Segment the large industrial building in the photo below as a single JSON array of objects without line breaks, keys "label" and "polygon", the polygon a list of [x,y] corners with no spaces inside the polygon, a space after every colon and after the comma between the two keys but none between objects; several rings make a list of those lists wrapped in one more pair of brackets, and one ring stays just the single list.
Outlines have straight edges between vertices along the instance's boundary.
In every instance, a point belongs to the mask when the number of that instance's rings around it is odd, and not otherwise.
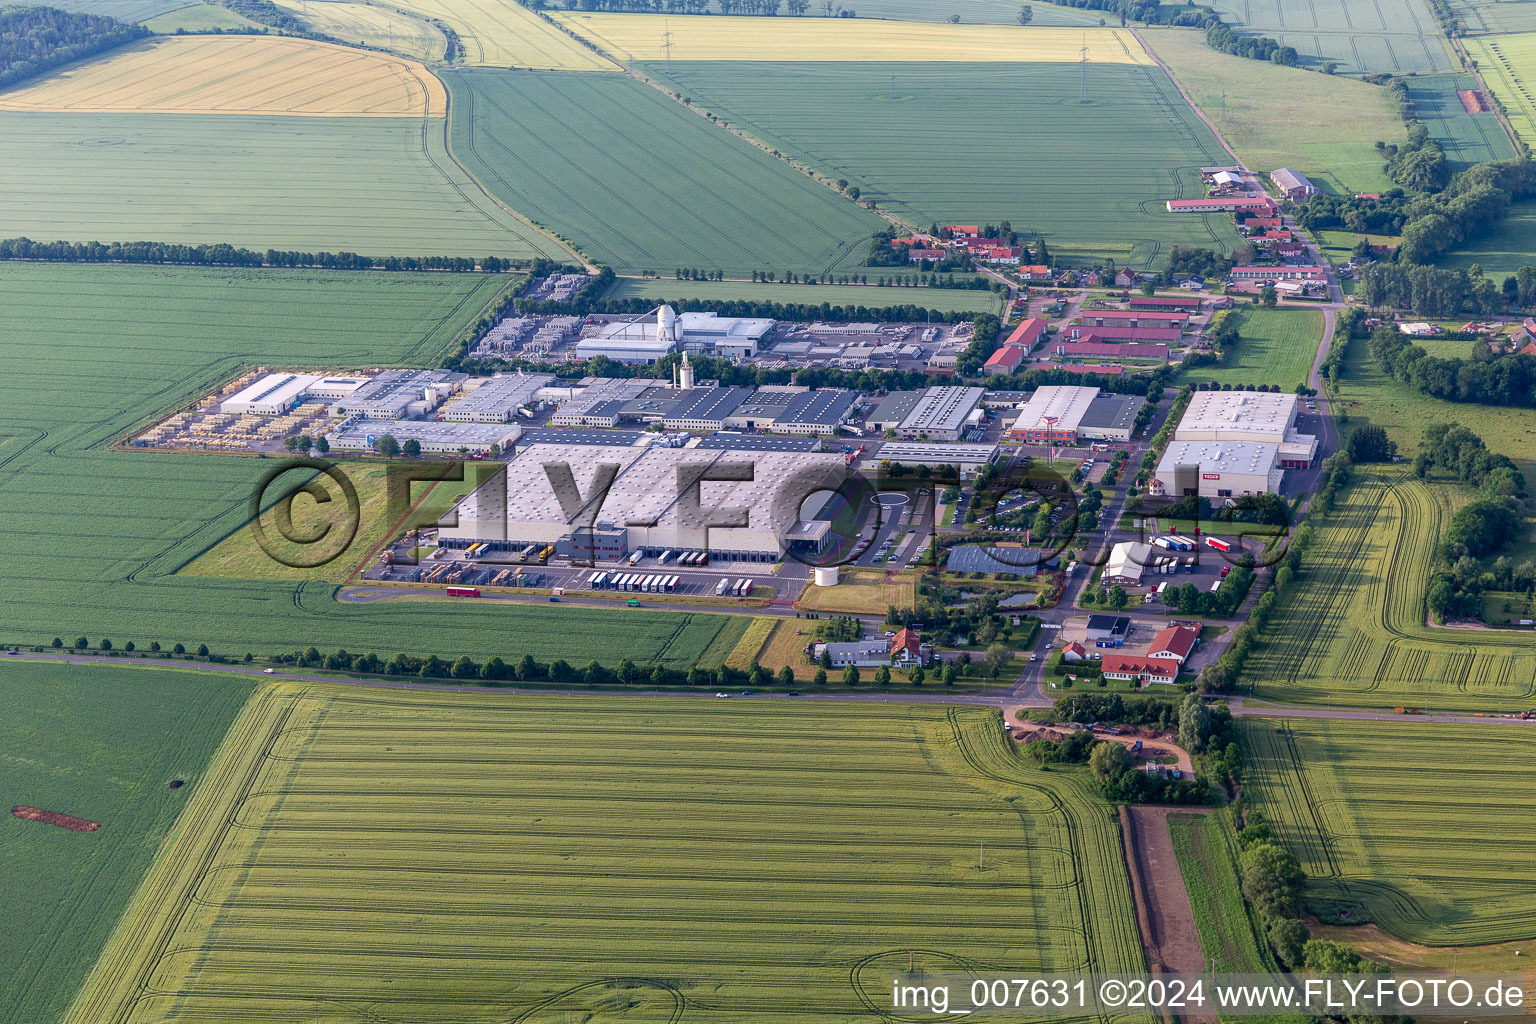
[{"label": "large industrial building", "polygon": [[354,414],[329,429],[325,435],[331,448],[344,451],[375,451],[378,440],[387,434],[402,446],[409,440],[416,440],[423,453],[442,454],[487,454],[493,445],[508,451],[519,437],[520,429],[516,424],[469,422],[449,422],[433,420],[381,420]]},{"label": "large industrial building", "polygon": [[1108,393],[1100,393],[1094,397],[1078,422],[1077,437],[1085,439],[1130,441],[1138,416],[1147,403],[1146,397]]},{"label": "large industrial building", "polygon": [[220,403],[220,413],[239,415],[279,416],[307,400],[331,400],[343,398],[353,393],[369,381],[364,377],[276,372],[266,374]]},{"label": "large industrial building", "polygon": [[722,317],[713,312],[685,312],[679,316],[670,306],[663,305],[641,317],[605,325],[596,337],[582,339],[576,346],[577,357],[584,359],[602,355],[619,362],[630,363],[650,362],[675,351],[681,350],[727,358],[756,356],[763,338],[775,327],[773,319]]},{"label": "large industrial building", "polygon": [[1071,443],[1078,439],[1078,428],[1092,401],[1101,389],[1094,387],[1048,385],[1038,388],[1021,410],[1008,431],[1010,437],[1028,442],[1043,443]]},{"label": "large industrial building", "polygon": [[1300,434],[1296,426],[1300,399],[1294,394],[1275,392],[1219,391],[1196,391],[1173,434],[1175,441],[1236,441],[1269,444],[1277,446],[1277,464],[1282,468],[1304,468],[1311,465],[1317,455],[1318,439],[1313,435]]},{"label": "large industrial building", "polygon": [[983,466],[995,459],[999,450],[997,444],[975,443],[936,443],[895,441],[883,443],[877,455],[880,461],[900,464],[907,467],[926,466],[930,468],[957,466],[962,477],[973,476]]},{"label": "large industrial building", "polygon": [[425,370],[391,370],[380,373],[334,404],[330,412],[335,416],[361,415],[372,419],[401,419],[423,415],[434,410],[447,398],[461,389],[469,375],[461,373],[429,369]]},{"label": "large industrial building", "polygon": [[1232,441],[1174,441],[1169,444],[1157,466],[1150,488],[1152,495],[1175,497],[1195,495],[1217,501],[1249,495],[1279,492],[1284,470],[1278,465],[1277,445],[1254,442]]},{"label": "large industrial building", "polygon": [[519,410],[525,409],[534,404],[536,394],[556,378],[551,374],[527,374],[518,372],[499,374],[483,381],[476,388],[442,410],[442,418],[449,421],[491,423],[503,423],[515,418]]},{"label": "large industrial building", "polygon": [[652,378],[613,378],[589,377],[567,386],[545,386],[539,395],[560,403],[548,425],[559,427],[616,427],[620,421],[620,412],[628,402],[652,387],[668,387],[669,381]]},{"label": "large industrial building", "polygon": [[[508,551],[531,544],[551,544],[578,557],[619,558],[637,550],[649,553],[707,551],[716,559],[773,562],[794,546],[818,552],[828,540],[830,523],[801,521],[802,503],[814,493],[839,487],[847,472],[842,456],[822,453],[700,450],[656,445],[645,446],[537,445],[521,450],[502,472],[464,499],[445,520],[439,536],[448,548],[487,541],[490,550]],[[612,477],[606,488],[593,493],[600,474]]]}]

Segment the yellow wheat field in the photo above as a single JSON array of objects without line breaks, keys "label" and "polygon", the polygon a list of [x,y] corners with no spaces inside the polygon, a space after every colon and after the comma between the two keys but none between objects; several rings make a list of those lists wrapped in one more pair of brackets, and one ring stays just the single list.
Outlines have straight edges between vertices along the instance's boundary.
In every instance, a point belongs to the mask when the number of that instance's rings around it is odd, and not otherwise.
[{"label": "yellow wheat field", "polygon": [[278,4],[322,33],[349,44],[356,42],[367,46],[390,50],[417,60],[443,60],[446,41],[441,31],[422,20],[385,7],[346,0],[273,0]]},{"label": "yellow wheat field", "polygon": [[442,84],[419,63],[401,58],[289,37],[239,36],[175,36],[152,39],[117,52],[113,56],[54,73],[23,89],[0,95],[0,110],[32,112],[242,114],[318,116],[443,116],[447,101]]},{"label": "yellow wheat field", "polygon": [[562,13],[555,16],[618,59],[628,61],[664,60],[663,39],[670,32],[672,61],[849,61],[872,62],[1076,62],[1086,45],[1090,62],[1147,65],[1152,62],[1130,32],[1116,28],[1042,28],[1000,25],[965,25],[834,18],[681,16],[590,13]]},{"label": "yellow wheat field", "polygon": [[514,0],[392,0],[392,6],[443,21],[455,30],[464,48],[463,62],[470,65],[537,70],[615,71],[619,68]]}]

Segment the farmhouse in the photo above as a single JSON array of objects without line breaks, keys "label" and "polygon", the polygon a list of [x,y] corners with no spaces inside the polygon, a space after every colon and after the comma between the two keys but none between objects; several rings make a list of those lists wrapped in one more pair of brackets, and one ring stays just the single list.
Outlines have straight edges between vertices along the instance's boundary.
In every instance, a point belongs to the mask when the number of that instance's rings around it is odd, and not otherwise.
[{"label": "farmhouse", "polygon": [[1051,272],[1047,265],[1021,265],[1018,272],[1020,279],[1027,282],[1040,282],[1047,283],[1053,280]]},{"label": "farmhouse", "polygon": [[1122,655],[1111,654],[1104,657],[1100,665],[1102,676],[1106,679],[1118,681],[1133,681],[1145,683],[1159,683],[1172,684],[1176,679],[1181,665],[1177,660],[1144,656]]},{"label": "farmhouse", "polygon": [[[708,451],[660,446],[533,445],[518,452],[502,471],[471,493],[445,519],[439,536],[448,548],[486,541],[492,550],[511,550],[531,543],[552,544],[568,539],[579,525],[622,532],[627,551],[711,551],[714,556],[743,561],[776,561],[794,544],[816,550],[826,537],[798,539],[801,501],[819,489],[835,489],[847,475],[843,457],[829,453],[750,451]],[[606,490],[593,491],[601,467],[614,475]]]},{"label": "farmhouse", "polygon": [[1184,329],[1189,318],[1188,313],[1180,311],[1098,310],[1084,312],[1081,317],[1083,326],[1100,327],[1140,327],[1153,328]]},{"label": "farmhouse", "polygon": [[1040,387],[1023,407],[1008,431],[1009,437],[1030,442],[1074,442],[1078,436],[1078,426],[1100,389],[1093,387],[1052,385]]},{"label": "farmhouse", "polygon": [[1273,200],[1266,196],[1251,198],[1229,196],[1223,197],[1187,200],[1169,200],[1166,205],[1169,212],[1184,213],[1241,212],[1273,216],[1278,210]]}]

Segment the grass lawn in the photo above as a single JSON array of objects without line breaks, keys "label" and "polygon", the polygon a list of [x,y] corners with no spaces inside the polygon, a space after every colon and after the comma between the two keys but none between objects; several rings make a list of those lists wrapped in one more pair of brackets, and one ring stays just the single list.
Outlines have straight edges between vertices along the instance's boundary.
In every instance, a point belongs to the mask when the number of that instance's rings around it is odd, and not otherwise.
[{"label": "grass lawn", "polygon": [[1508,725],[1456,725],[1403,722],[1249,719],[1243,722],[1250,757],[1243,794],[1252,807],[1261,810],[1308,875],[1306,902],[1325,919],[1336,918],[1338,908],[1364,908],[1364,916],[1405,941],[1442,945],[1481,944],[1536,936],[1536,881],[1525,868],[1529,846],[1536,838],[1536,739],[1528,730]]},{"label": "grass lawn", "polygon": [[[728,301],[739,300],[828,305],[850,309],[913,305],[943,312],[980,312],[1001,313],[1003,295],[989,290],[953,289],[913,287],[881,287],[874,285],[810,285],[727,281],[719,282],[679,281],[665,277],[656,279],[618,278],[604,298],[646,298],[658,303],[680,299]],[[886,275],[888,268],[863,268],[859,272],[872,279]]]},{"label": "grass lawn", "polygon": [[802,591],[795,605],[800,610],[857,614],[884,614],[891,605],[901,608],[911,608],[913,598],[913,579],[897,573],[888,574],[878,569],[850,569],[845,566],[841,573],[841,581],[834,587],[823,587],[810,583]]},{"label": "grass lawn", "polygon": [[1504,277],[1514,274],[1521,266],[1530,265],[1536,266],[1536,259],[1532,239],[1536,237],[1536,200],[1526,200],[1511,204],[1504,219],[1500,221],[1494,231],[1469,242],[1440,258],[1435,265],[1448,269],[1465,269],[1476,263],[1486,274],[1501,284]]},{"label": "grass lawn", "polygon": [[68,1024],[92,1024],[124,1014],[210,1017],[236,997],[246,1019],[313,1019],[316,1006],[367,1005],[371,1020],[612,1019],[616,997],[626,1020],[677,1020],[689,1010],[744,1024],[859,1018],[909,963],[932,974],[984,963],[1008,971],[1140,971],[1142,963],[1117,826],[1084,772],[1035,770],[1009,749],[995,709],[897,705],[611,698],[600,709],[580,698],[366,691],[312,686],[265,688],[245,709],[224,748],[72,1012]]},{"label": "grass lawn", "polygon": [[1142,29],[1140,35],[1250,168],[1261,173],[1287,166],[1306,174],[1314,183],[1343,195],[1361,191],[1382,191],[1394,186],[1381,170],[1383,160],[1373,147],[1377,140],[1400,144],[1407,136],[1386,89],[1340,76],[1331,76],[1216,52],[1206,45],[1202,30],[1171,29]]},{"label": "grass lawn", "polygon": [[1226,384],[1274,383],[1287,392],[1307,381],[1323,332],[1324,316],[1319,310],[1283,308],[1268,309],[1246,306],[1236,310],[1241,338],[1224,365],[1199,367],[1183,371],[1180,380],[1215,381]]},{"label": "grass lawn", "polygon": [[1205,814],[1169,815],[1168,824],[1178,862],[1191,902],[1205,955],[1214,958],[1217,973],[1273,973],[1277,966],[1242,897],[1236,866],[1236,843],[1229,811],[1221,810]]},{"label": "grass lawn", "polygon": [[0,1020],[18,1024],[59,1020],[146,872],[160,843],[186,804],[200,791],[207,763],[253,686],[234,676],[147,668],[26,663],[13,659],[0,667],[0,781],[6,812],[13,805],[31,806],[100,823],[100,830],[84,834],[6,814],[0,818],[0,937]]}]

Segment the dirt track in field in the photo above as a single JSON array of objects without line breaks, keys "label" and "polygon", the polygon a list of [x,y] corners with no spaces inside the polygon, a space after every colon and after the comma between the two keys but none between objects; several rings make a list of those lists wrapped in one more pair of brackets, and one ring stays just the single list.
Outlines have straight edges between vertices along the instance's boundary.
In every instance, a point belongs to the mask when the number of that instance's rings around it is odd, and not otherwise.
[{"label": "dirt track in field", "polygon": [[[1138,926],[1151,973],[1201,973],[1207,966],[1185,883],[1178,864],[1167,821],[1170,814],[1197,814],[1206,812],[1198,807],[1140,805],[1120,807],[1125,856],[1132,884]],[[1182,1020],[1216,1022],[1215,1015],[1188,1015]]]},{"label": "dirt track in field", "polygon": [[31,820],[53,825],[76,832],[93,832],[101,828],[100,823],[60,813],[23,805],[19,805],[12,808],[12,815],[26,820]]}]

